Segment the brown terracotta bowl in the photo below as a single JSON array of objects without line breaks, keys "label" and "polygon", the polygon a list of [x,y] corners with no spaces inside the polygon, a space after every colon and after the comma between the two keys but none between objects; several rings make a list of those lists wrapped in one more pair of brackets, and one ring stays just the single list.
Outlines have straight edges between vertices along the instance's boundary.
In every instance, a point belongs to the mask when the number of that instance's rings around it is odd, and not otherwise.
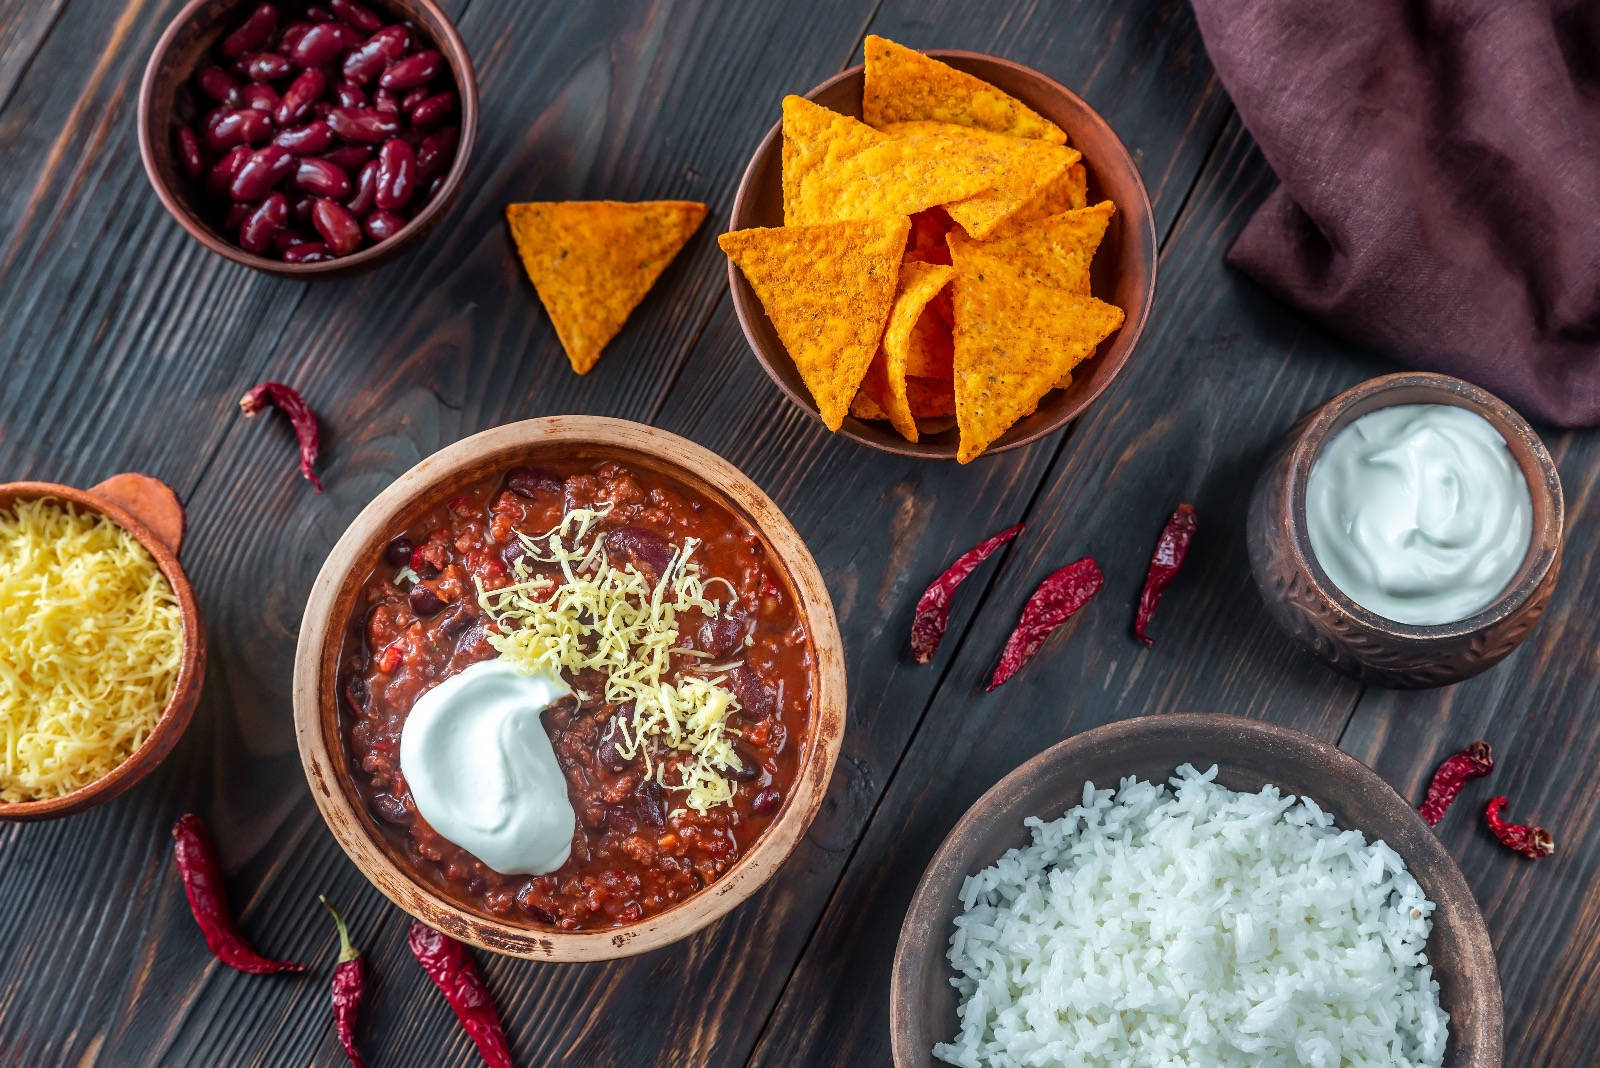
[{"label": "brown terracotta bowl", "polygon": [[173,692],[156,726],[137,749],[105,776],[62,796],[41,800],[0,804],[0,820],[29,821],[75,814],[114,798],[148,775],[172,749],[190,722],[201,693],[206,661],[205,635],[191,586],[176,557],[185,531],[185,514],[174,492],[159,480],[140,474],[120,474],[86,490],[51,483],[23,482],[0,484],[0,510],[8,509],[18,500],[53,498],[102,514],[133,535],[148,550],[173,589],[179,603],[183,630],[183,658]]},{"label": "brown terracotta bowl", "polygon": [[[294,713],[298,747],[313,796],[336,839],[364,875],[401,909],[454,937],[488,950],[539,960],[582,961],[636,955],[685,937],[722,917],[770,878],[799,842],[823,801],[842,739],[846,710],[846,682],[842,644],[831,600],[811,554],[777,506],[747,477],[719,456],[665,431],[618,419],[570,415],[513,423],[469,437],[428,457],[397,480],[360,513],[330,553],[313,586],[301,627],[294,674]],[[342,641],[362,587],[393,537],[414,516],[472,483],[517,466],[588,457],[618,458],[638,468],[661,473],[726,506],[757,534],[792,591],[811,641],[815,667],[814,702],[794,785],[772,825],[726,874],[705,889],[665,911],[626,926],[568,933],[468,909],[416,875],[386,839],[356,792],[341,731],[336,682]]]},{"label": "brown terracotta bowl", "polygon": [[1023,818],[1055,819],[1081,802],[1085,781],[1113,788],[1123,776],[1136,775],[1148,781],[1164,781],[1179,765],[1218,766],[1218,782],[1232,789],[1253,792],[1268,784],[1313,798],[1341,826],[1389,843],[1436,906],[1427,952],[1451,1023],[1445,1063],[1448,1068],[1499,1068],[1504,1054],[1501,990],[1489,935],[1469,887],[1454,860],[1411,806],[1370,769],[1334,746],[1297,730],[1240,717],[1199,714],[1174,714],[1139,718],[1093,729],[1055,745],[1010,773],[969,809],[944,840],[919,883],[904,922],[894,960],[890,998],[893,1053],[898,1068],[933,1065],[931,1047],[956,1035],[958,1001],[946,955],[964,879],[995,862],[1006,851],[1030,841]]},{"label": "brown terracotta bowl", "polygon": [[459,96],[460,138],[456,155],[437,195],[393,237],[347,256],[316,263],[288,263],[247,252],[198,213],[196,190],[173,162],[173,116],[193,118],[210,107],[195,100],[188,84],[193,73],[219,37],[235,29],[258,0],[189,0],[163,33],[149,59],[140,88],[137,124],[140,151],[145,171],[164,207],[189,234],[210,250],[234,262],[270,274],[303,280],[345,277],[372,268],[415,243],[437,225],[460,193],[476,136],[478,120],[478,91],[471,59],[451,20],[434,0],[362,0],[386,18],[413,22],[444,56]]},{"label": "brown terracotta bowl", "polygon": [[[1388,688],[1420,688],[1447,685],[1479,673],[1499,662],[1523,641],[1544,612],[1558,577],[1563,540],[1563,493],[1556,467],[1535,430],[1502,400],[1470,383],[1438,373],[1410,372],[1371,379],[1339,395],[1304,416],[1279,445],[1253,490],[1247,521],[1247,540],[1254,577],[1271,616],[1314,655],[1342,672]],[[1478,413],[1502,435],[1528,483],[1533,507],[1533,531],[1527,558],[1502,595],[1481,611],[1455,623],[1420,627],[1391,621],[1355,603],[1332,582],[1311,549],[1306,516],[1306,489],[1310,471],[1323,445],[1357,418],[1381,407],[1421,403],[1449,404]]]},{"label": "brown terracotta bowl", "polygon": [[[1117,208],[1093,263],[1092,294],[1125,310],[1125,324],[1101,345],[1096,356],[1075,368],[1069,389],[1049,392],[1034,413],[1019,421],[986,450],[985,456],[1024,446],[1064,427],[1099,397],[1128,363],[1144,329],[1154,295],[1158,246],[1153,213],[1141,176],[1130,154],[1106,121],[1075,93],[1035,70],[998,57],[965,51],[929,50],[927,54],[1010,93],[1066,132],[1069,145],[1081,151],[1088,178],[1088,203],[1110,198]],[[816,406],[747,280],[730,260],[728,267],[729,284],[742,330],[765,371],[793,403],[820,419]],[[769,130],[743,173],[731,214],[729,230],[782,226],[781,121]],[[846,416],[840,435],[893,454],[953,460],[958,449],[955,430],[924,436],[914,445],[901,437],[887,424]],[[824,107],[860,119],[862,112],[863,66],[854,66],[804,94]]]}]

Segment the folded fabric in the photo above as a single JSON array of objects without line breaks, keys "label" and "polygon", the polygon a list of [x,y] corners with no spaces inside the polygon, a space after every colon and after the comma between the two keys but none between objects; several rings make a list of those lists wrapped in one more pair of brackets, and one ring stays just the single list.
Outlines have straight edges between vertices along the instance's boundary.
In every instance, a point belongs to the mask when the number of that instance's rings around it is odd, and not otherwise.
[{"label": "folded fabric", "polygon": [[1345,337],[1374,346],[1408,365],[1455,374],[1499,394],[1532,416],[1570,427],[1600,425],[1600,3],[1590,0],[1361,0],[1192,0],[1206,47],[1232,100],[1280,182],[1238,236],[1227,261]]}]

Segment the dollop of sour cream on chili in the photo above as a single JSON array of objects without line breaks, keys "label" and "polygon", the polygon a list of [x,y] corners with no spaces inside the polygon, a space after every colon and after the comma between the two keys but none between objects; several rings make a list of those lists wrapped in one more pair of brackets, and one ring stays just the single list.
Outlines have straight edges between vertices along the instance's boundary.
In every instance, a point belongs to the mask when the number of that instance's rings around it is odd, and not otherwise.
[{"label": "dollop of sour cream on chili", "polygon": [[1386,407],[1363,415],[1333,437],[1320,451],[1308,478],[1306,505],[1309,538],[1315,555],[1329,577],[1351,599],[1380,616],[1405,624],[1428,626],[1460,621],[1492,604],[1515,576],[1528,552],[1532,534],[1532,504],[1528,484],[1502,436],[1485,418],[1470,410],[1438,403]]},{"label": "dollop of sour cream on chili", "polygon": [[440,835],[503,874],[541,874],[557,870],[568,860],[576,819],[565,781],[539,713],[573,692],[557,674],[546,671],[527,674],[499,659],[474,664],[424,693],[412,707],[401,731],[400,767],[421,817]]}]

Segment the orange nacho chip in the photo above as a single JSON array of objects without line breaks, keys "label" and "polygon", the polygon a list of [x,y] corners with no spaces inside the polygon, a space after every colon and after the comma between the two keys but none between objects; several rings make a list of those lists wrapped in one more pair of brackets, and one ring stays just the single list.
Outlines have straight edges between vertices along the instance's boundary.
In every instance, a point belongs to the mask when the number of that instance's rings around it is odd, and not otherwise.
[{"label": "orange nacho chip", "polygon": [[940,122],[916,121],[887,124],[882,131],[910,148],[919,158],[963,160],[988,178],[983,191],[954,202],[941,202],[949,215],[972,237],[982,239],[992,234],[1007,218],[1031,202],[1045,187],[1057,181],[1082,156],[1076,149]]},{"label": "orange nacho chip", "polygon": [[929,120],[961,125],[1024,138],[1036,138],[1058,145],[1066,143],[1064,132],[1015,98],[985,82],[931,57],[871,34],[864,41],[865,69],[863,99],[864,118],[873,127],[901,121]]},{"label": "orange nacho chip", "polygon": [[939,310],[940,305],[949,306],[948,288],[940,292],[918,319],[908,340],[906,371],[908,377],[928,378],[949,381],[953,378],[953,345],[951,325]]},{"label": "orange nacho chip", "polygon": [[670,201],[632,203],[599,201],[508,204],[506,214],[518,255],[543,304],[575,372],[581,375],[592,369],[606,346],[702,221],[707,208],[701,203]]},{"label": "orange nacho chip", "polygon": [[863,388],[857,392],[850,405],[849,414],[855,418],[873,421],[886,421],[888,417],[882,409]]},{"label": "orange nacho chip", "polygon": [[988,188],[993,180],[976,161],[919,154],[914,147],[880,133],[854,119],[822,107],[802,97],[790,95],[783,100],[782,178],[786,226],[795,226],[890,215],[908,215],[951,200],[961,200]]},{"label": "orange nacho chip", "polygon": [[1093,258],[1104,237],[1115,207],[1108,199],[1092,207],[1062,212],[1028,226],[1005,232],[982,243],[982,252],[1010,263],[1031,281],[1087,296],[1090,292],[1090,271]]},{"label": "orange nacho chip", "polygon": [[744,230],[721,235],[719,245],[745,275],[815,401],[828,429],[838,430],[876,352],[891,309],[909,226],[907,217],[897,216],[804,226]]},{"label": "orange nacho chip", "polygon": [[1087,176],[1084,164],[1080,161],[1069,167],[1060,177],[1044,186],[1025,204],[1005,220],[995,233],[1001,234],[1065,211],[1087,207]]},{"label": "orange nacho chip", "polygon": [[[868,392],[879,404],[896,430],[910,442],[917,442],[917,430],[907,393],[907,378],[914,336],[919,338],[916,329],[929,303],[949,282],[953,274],[953,267],[909,261],[902,264],[894,303],[878,355],[868,376],[874,387]],[[927,363],[926,354],[918,353],[919,365]]]},{"label": "orange nacho chip", "polygon": [[969,463],[1018,421],[1034,411],[1040,400],[1123,323],[1123,310],[1093,298],[1038,284],[1016,267],[986,252],[981,244],[952,233],[950,243],[956,274],[953,284],[955,400],[960,437],[958,462]]},{"label": "orange nacho chip", "polygon": [[926,378],[908,378],[906,383],[908,398],[913,415],[918,421],[953,416],[957,413],[953,383],[949,380]]},{"label": "orange nacho chip", "polygon": [[905,256],[905,260],[948,265],[950,259],[945,237],[954,227],[954,222],[942,208],[934,207],[917,213],[911,217],[911,231]]}]

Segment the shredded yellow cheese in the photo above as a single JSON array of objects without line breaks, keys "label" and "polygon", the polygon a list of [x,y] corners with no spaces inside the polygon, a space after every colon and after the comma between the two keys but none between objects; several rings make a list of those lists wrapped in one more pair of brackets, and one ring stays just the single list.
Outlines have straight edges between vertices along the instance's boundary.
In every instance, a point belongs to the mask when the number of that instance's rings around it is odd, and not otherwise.
[{"label": "shredded yellow cheese", "polygon": [[[618,751],[629,760],[643,756],[647,772],[664,788],[685,794],[684,803],[700,812],[732,800],[736,786],[725,772],[740,765],[730,737],[739,734],[727,721],[740,708],[723,675],[707,677],[680,673],[677,683],[665,681],[674,655],[701,656],[697,651],[678,647],[678,615],[690,608],[715,618],[721,607],[706,595],[706,586],[725,580],[704,578],[692,555],[699,543],[693,538],[676,547],[670,563],[654,586],[631,564],[619,569],[607,559],[604,539],[593,532],[604,511],[573,509],[555,528],[536,538],[517,533],[527,554],[515,563],[518,581],[496,590],[478,589],[479,604],[496,624],[487,639],[503,659],[522,670],[555,669],[571,679],[591,670],[605,675],[604,700],[633,710],[614,719]],[[676,781],[667,781],[666,768],[653,758],[657,746],[679,752]],[[532,575],[528,560],[561,568],[562,581]]]},{"label": "shredded yellow cheese", "polygon": [[79,512],[67,503],[46,499],[16,502],[9,511],[0,511],[0,802],[19,802],[60,796],[104,776],[129,756],[151,732],[171,696],[182,661],[182,618],[175,593],[147,550],[132,536],[103,515]]}]

